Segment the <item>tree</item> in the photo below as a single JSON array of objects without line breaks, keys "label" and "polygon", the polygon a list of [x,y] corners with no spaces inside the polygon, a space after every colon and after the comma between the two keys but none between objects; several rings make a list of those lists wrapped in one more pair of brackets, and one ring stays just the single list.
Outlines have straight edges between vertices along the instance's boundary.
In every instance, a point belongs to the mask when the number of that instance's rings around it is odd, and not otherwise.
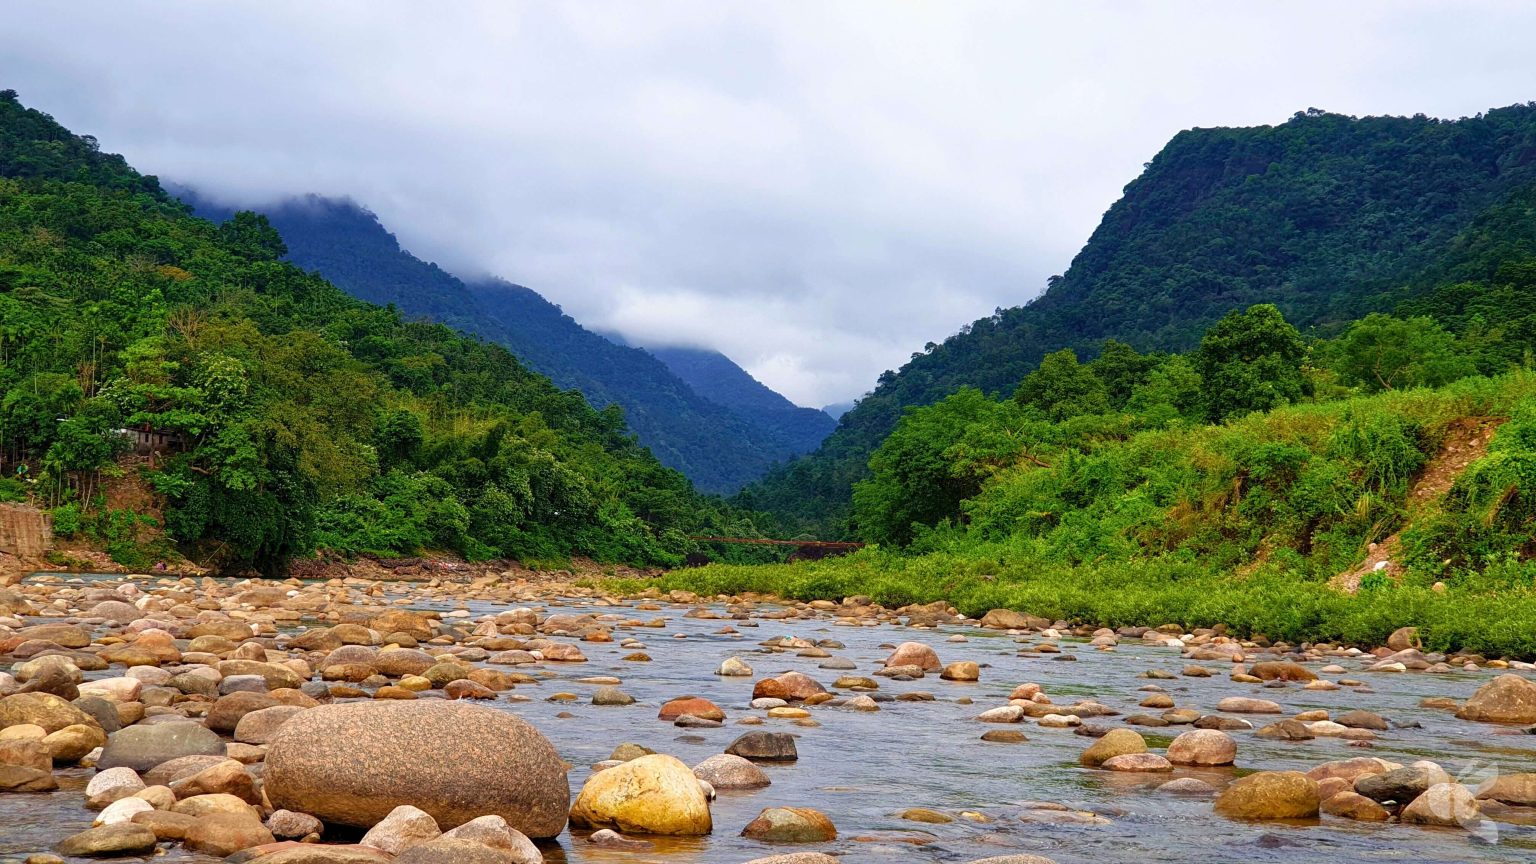
[{"label": "tree", "polygon": [[1106,413],[1110,407],[1109,395],[1104,383],[1091,368],[1081,365],[1074,351],[1070,349],[1064,349],[1045,356],[1039,367],[1024,377],[1014,395],[1015,401],[1022,405],[1036,408],[1052,419],[1058,421],[1081,415]]},{"label": "tree", "polygon": [[861,536],[871,542],[906,544],[912,540],[914,524],[935,525],[944,519],[958,517],[960,502],[977,494],[986,475],[971,460],[957,460],[952,450],[976,427],[996,427],[999,413],[1010,410],[973,388],[965,388],[933,406],[910,411],[870,459],[871,477],[854,485],[854,518]]},{"label": "tree", "polygon": [[1124,407],[1130,399],[1135,389],[1146,381],[1149,373],[1159,365],[1159,357],[1139,354],[1133,347],[1114,339],[1105,340],[1098,357],[1086,365],[1104,385],[1110,406],[1117,409]]},{"label": "tree", "polygon": [[1473,362],[1461,349],[1455,337],[1430,318],[1422,316],[1404,319],[1380,313],[1373,313],[1352,325],[1333,347],[1335,368],[1344,384],[1360,386],[1370,392],[1422,386],[1439,386],[1473,373],[1475,369]]},{"label": "tree", "polygon": [[1311,386],[1302,372],[1308,349],[1298,331],[1286,321],[1278,308],[1271,304],[1259,304],[1242,311],[1234,310],[1206,331],[1197,354],[1197,365],[1202,379],[1203,395],[1208,418],[1216,422],[1258,411],[1270,410],[1301,399]]}]

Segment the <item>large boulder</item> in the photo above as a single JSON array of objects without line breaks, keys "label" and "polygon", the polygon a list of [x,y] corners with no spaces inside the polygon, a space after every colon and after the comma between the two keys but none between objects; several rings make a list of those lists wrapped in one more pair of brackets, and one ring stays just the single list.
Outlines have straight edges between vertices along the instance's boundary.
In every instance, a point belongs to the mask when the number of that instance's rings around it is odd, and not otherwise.
[{"label": "large boulder", "polygon": [[1536,773],[1513,773],[1499,775],[1483,783],[1477,788],[1475,798],[1482,800],[1494,800],[1510,805],[1530,807],[1536,805]]},{"label": "large boulder", "polygon": [[887,667],[894,667],[914,665],[919,667],[925,671],[937,671],[941,669],[942,665],[936,652],[930,647],[924,644],[916,642],[906,642],[900,644],[886,660],[883,665]]},{"label": "large boulder", "polygon": [[1455,713],[1459,719],[1497,723],[1526,724],[1536,723],[1536,684],[1516,674],[1503,674],[1483,686]]},{"label": "large boulder", "polygon": [[685,764],[671,756],[654,754],[635,759],[592,775],[583,787],[570,811],[571,825],[592,828],[610,828],[626,833],[691,836],[709,834],[713,827],[707,799],[700,782]]},{"label": "large boulder", "polygon": [[441,827],[454,827],[483,815],[501,815],[516,830],[532,838],[553,838],[563,830],[570,798],[565,765],[551,744],[538,730],[515,715],[462,702],[386,700],[321,706],[296,715],[281,726],[270,741],[265,762],[265,791],[274,807],[312,814],[328,822],[370,828],[401,804],[410,804],[430,814]]},{"label": "large boulder", "polygon": [[185,756],[224,756],[225,745],[218,735],[198,723],[187,721],[128,726],[110,735],[97,765],[99,770],[128,766],[141,774],[165,762]]},{"label": "large boulder", "polygon": [[81,724],[95,726],[99,725],[93,718],[66,700],[50,693],[34,692],[14,694],[0,699],[0,728],[26,724],[42,727],[47,733],[53,733],[70,726]]},{"label": "large boulder", "polygon": [[1255,820],[1305,819],[1317,817],[1320,807],[1318,784],[1303,773],[1292,771],[1275,772],[1259,772],[1239,779],[1227,787],[1215,801],[1215,812],[1229,818]]}]

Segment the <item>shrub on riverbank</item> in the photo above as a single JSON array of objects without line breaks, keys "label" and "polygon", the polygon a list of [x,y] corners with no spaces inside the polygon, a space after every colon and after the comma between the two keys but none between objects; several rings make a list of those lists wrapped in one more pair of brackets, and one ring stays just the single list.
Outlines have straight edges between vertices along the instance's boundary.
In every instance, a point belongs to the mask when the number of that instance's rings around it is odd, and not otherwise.
[{"label": "shrub on riverbank", "polygon": [[1409,624],[1418,626],[1426,648],[1525,658],[1536,657],[1536,593],[1525,574],[1525,586],[1492,592],[1471,586],[1438,593],[1427,587],[1393,584],[1348,595],[1319,581],[1300,581],[1273,568],[1246,576],[1219,576],[1196,564],[1165,560],[1072,566],[1010,565],[941,553],[912,557],[871,549],[845,558],[771,566],[716,566],[668,573],[658,583],[664,590],[683,589],[706,595],[761,592],[799,600],[836,599],[863,594],[888,607],[942,600],[977,618],[992,608],[1010,608],[1055,619],[1106,626],[1178,624],[1189,629],[1225,624],[1233,635],[1265,637],[1273,641],[1327,641],[1369,646],[1382,645],[1394,629]]},{"label": "shrub on riverbank", "polygon": [[[1398,626],[1417,625],[1428,647],[1536,658],[1536,563],[1529,561],[1531,515],[1536,509],[1536,374],[1518,371],[1497,377],[1472,377],[1437,390],[1418,389],[1286,407],[1221,424],[1178,422],[1138,430],[1145,416],[1094,415],[1045,424],[1001,405],[977,411],[978,394],[965,394],[953,443],[933,448],[947,404],[924,410],[925,447],[969,471],[983,453],[992,467],[959,506],[959,518],[912,527],[913,541],[905,550],[872,547],[846,558],[773,567],[712,567],[669,574],[662,584],[709,594],[757,591],[805,600],[865,594],[888,606],[944,600],[975,616],[1000,606],[1075,622],[1108,625],[1228,626],[1234,633],[1290,641],[1338,641],[1377,646]],[[1402,545],[1390,544],[1391,568],[1368,574],[1357,596],[1329,587],[1330,578],[1359,564],[1369,547],[1404,529]],[[1451,486],[1447,494],[1411,493],[1425,471]],[[1505,420],[1484,457],[1467,464],[1489,423]]]}]

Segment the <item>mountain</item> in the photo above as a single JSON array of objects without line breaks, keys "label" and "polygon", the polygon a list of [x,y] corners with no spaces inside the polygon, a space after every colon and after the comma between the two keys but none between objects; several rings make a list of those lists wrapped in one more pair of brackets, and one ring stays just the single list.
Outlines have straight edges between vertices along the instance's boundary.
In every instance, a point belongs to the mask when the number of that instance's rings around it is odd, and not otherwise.
[{"label": "mountain", "polygon": [[[769,431],[792,448],[797,455],[814,450],[836,427],[836,420],[821,410],[797,406],[780,394],[758,381],[726,355],[714,350],[685,347],[651,347],[645,349],[701,396],[727,408],[756,426]],[[604,334],[621,345],[628,343],[616,334]]]},{"label": "mountain", "polygon": [[994,394],[1010,392],[1047,352],[1066,347],[1091,356],[1110,337],[1142,350],[1187,350],[1224,313],[1258,302],[1275,303],[1294,324],[1324,334],[1369,311],[1397,308],[1456,270],[1451,261],[1464,246],[1489,243],[1482,225],[1518,223],[1521,202],[1536,179],[1536,103],[1451,121],[1423,117],[1351,117],[1309,109],[1274,127],[1189,129],[1176,135],[1125,189],[1062,276],[1052,278],[1044,295],[979,320],[894,372],[886,372],[815,453],[781,467],[741,493],[740,502],[779,514],[792,529],[837,532],[847,521],[851,485],[866,475],[868,458],[909,407],[929,405],[967,385]]},{"label": "mountain", "polygon": [[[373,214],[352,201],[310,196],[289,199],[261,209],[288,245],[287,260],[321,274],[352,295],[377,304],[391,304],[410,317],[438,321],[502,345],[561,387],[578,390],[596,407],[619,404],[631,429],[662,463],[687,475],[700,489],[718,493],[733,493],[776,463],[813,449],[831,427],[788,412],[757,411],[741,413],[698,392],[650,353],[614,343],[586,329],[533,290],[495,278],[470,283],[405,251]],[[179,193],[204,216],[226,219],[232,211],[183,189]]]},{"label": "mountain", "polygon": [[[30,499],[51,509],[57,535],[98,544],[124,567],[145,568],[179,549],[208,565],[282,575],[291,559],[321,551],[409,555],[448,550],[467,558],[559,562],[577,554],[611,562],[676,564],[690,548],[689,534],[743,531],[747,520],[703,496],[633,439],[618,410],[599,410],[530,369],[499,345],[353,298],[320,276],[286,263],[283,239],[264,217],[244,211],[218,224],[194,216],[148,177],[3,90],[0,102],[0,500]],[[142,430],[159,451],[147,459],[125,460],[134,441],[128,430]],[[130,497],[107,494],[126,482],[138,490]]]},{"label": "mountain", "polygon": [[856,399],[823,406],[822,411],[830,416],[835,420],[839,420],[842,416],[850,411],[857,403]]}]

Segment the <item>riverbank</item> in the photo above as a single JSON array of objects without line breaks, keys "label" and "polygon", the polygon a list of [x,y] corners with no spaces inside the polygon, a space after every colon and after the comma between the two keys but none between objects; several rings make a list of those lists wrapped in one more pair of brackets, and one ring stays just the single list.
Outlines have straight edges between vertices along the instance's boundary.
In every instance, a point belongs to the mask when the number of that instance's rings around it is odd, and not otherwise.
[{"label": "riverbank", "polygon": [[[1268,642],[1345,644],[1369,649],[1385,645],[1393,631],[1415,626],[1426,650],[1522,660],[1536,659],[1536,593],[1528,584],[1502,583],[1492,568],[1481,583],[1424,587],[1387,581],[1355,595],[1266,566],[1244,575],[1215,575],[1199,563],[1167,560],[1070,566],[1040,563],[1010,564],[943,554],[908,556],[868,550],[844,558],[781,565],[717,566],[667,572],[655,584],[664,590],[687,590],[706,596],[760,593],[801,601],[832,600],[861,595],[889,608],[942,601],[975,618],[999,607],[1072,624],[1112,627],[1177,625],[1186,629],[1219,627],[1236,636]],[[614,583],[614,590],[637,590],[638,585]]]},{"label": "riverbank", "polygon": [[[523,581],[132,579],[40,575],[1,597],[0,657],[19,681],[0,680],[0,717],[11,753],[38,757],[6,776],[33,789],[0,794],[0,860],[107,847],[180,864],[213,864],[232,852],[261,864],[316,860],[409,864],[454,860],[604,864],[627,856],[680,864],[766,864],[789,850],[816,864],[875,864],[886,861],[1073,864],[1094,860],[1257,860],[1367,864],[1406,848],[1434,864],[1515,864],[1536,840],[1529,704],[1496,697],[1530,690],[1531,666],[1493,662],[1450,668],[1449,659],[1407,648],[1387,658],[1347,648],[1262,646],[1209,631],[1059,629],[1042,620],[961,620],[947,603],[896,610],[862,598],[798,603],[744,595],[719,600],[659,587],[679,575],[634,581],[634,594],[560,581],[544,570]],[[1490,708],[1523,712],[1491,723]]]}]

